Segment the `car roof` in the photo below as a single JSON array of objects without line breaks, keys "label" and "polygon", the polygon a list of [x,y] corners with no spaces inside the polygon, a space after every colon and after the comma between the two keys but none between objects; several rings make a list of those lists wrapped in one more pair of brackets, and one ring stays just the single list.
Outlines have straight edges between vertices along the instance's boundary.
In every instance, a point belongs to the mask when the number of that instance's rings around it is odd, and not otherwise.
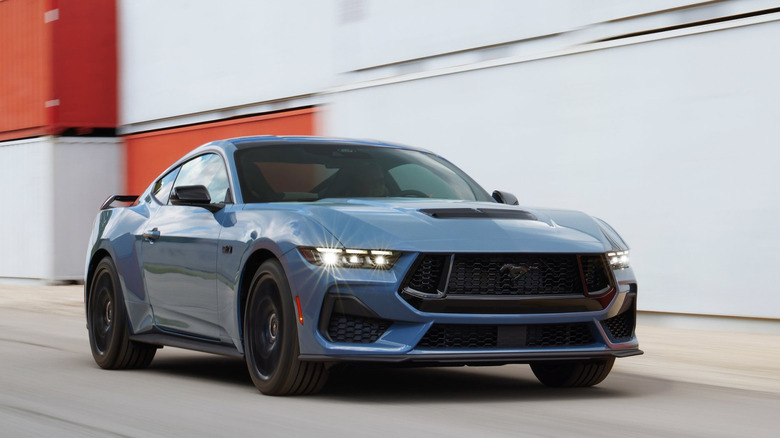
[{"label": "car roof", "polygon": [[300,144],[343,144],[376,147],[381,147],[412,150],[431,153],[428,150],[405,145],[374,140],[315,136],[283,136],[264,135],[260,136],[251,136],[231,138],[227,139],[214,141],[200,147],[193,151],[212,146],[217,146],[228,152],[249,147],[258,147],[291,143]]}]

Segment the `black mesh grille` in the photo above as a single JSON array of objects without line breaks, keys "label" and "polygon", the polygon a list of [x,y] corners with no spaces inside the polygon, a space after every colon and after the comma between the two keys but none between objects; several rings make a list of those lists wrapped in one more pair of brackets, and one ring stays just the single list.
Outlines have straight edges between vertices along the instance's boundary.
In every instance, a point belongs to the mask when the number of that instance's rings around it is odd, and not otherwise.
[{"label": "black mesh grille", "polygon": [[595,342],[590,326],[586,323],[575,323],[571,324],[551,324],[506,326],[486,325],[464,325],[434,324],[418,344],[416,348],[427,349],[473,349],[558,347],[587,345]]},{"label": "black mesh grille", "polygon": [[582,294],[582,283],[576,254],[457,254],[454,259],[452,271],[447,288],[447,295],[505,295],[510,296]]},{"label": "black mesh grille", "polygon": [[631,309],[609,319],[602,321],[602,324],[605,328],[612,339],[618,341],[627,340],[633,337],[635,326],[635,311],[632,309]]},{"label": "black mesh grille", "polygon": [[418,348],[434,349],[439,348],[465,349],[474,348],[495,348],[497,345],[497,326],[493,325],[450,325],[438,324],[432,326],[426,334],[418,344]]},{"label": "black mesh grille", "polygon": [[594,292],[602,290],[606,288],[610,285],[605,263],[602,256],[582,256],[581,259],[586,286],[589,292]]},{"label": "black mesh grille", "polygon": [[571,346],[584,345],[590,344],[594,342],[593,334],[587,324],[560,324],[532,325],[528,326],[527,345],[529,347]]},{"label": "black mesh grille", "polygon": [[328,335],[333,342],[352,343],[373,343],[389,328],[390,322],[385,320],[333,313],[330,319],[328,327]]},{"label": "black mesh grille", "polygon": [[432,294],[436,293],[441,280],[446,256],[442,255],[423,255],[421,260],[409,281],[408,287],[418,291]]}]

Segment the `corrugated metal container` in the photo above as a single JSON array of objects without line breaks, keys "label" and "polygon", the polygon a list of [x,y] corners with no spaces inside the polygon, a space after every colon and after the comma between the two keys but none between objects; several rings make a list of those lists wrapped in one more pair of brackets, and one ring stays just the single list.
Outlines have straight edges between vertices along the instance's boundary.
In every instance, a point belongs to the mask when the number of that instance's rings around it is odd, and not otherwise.
[{"label": "corrugated metal container", "polygon": [[0,0],[0,140],[66,133],[83,134],[99,128],[115,128],[117,123],[116,4],[111,1],[44,0]]},{"label": "corrugated metal container", "polygon": [[51,94],[50,67],[50,37],[44,22],[45,0],[9,0],[0,2],[0,139],[28,137],[45,134],[47,122],[45,103]]},{"label": "corrugated metal container", "polygon": [[40,137],[35,139],[0,142],[0,187],[9,193],[13,193],[13,208],[9,202],[0,217],[0,277],[43,279],[51,276],[52,270],[51,250],[53,215],[53,183],[52,142],[51,137]]},{"label": "corrugated metal container", "polygon": [[0,186],[11,195],[12,202],[0,217],[0,278],[12,278],[50,282],[83,279],[86,246],[95,216],[102,201],[120,190],[123,176],[120,160],[121,155],[120,138],[42,136],[37,138],[0,142]]},{"label": "corrugated metal container", "polygon": [[314,135],[316,131],[316,123],[317,107],[216,122],[125,136],[126,183],[125,187],[128,194],[139,194],[163,171],[177,159],[194,148],[210,141],[221,139],[254,135]]}]

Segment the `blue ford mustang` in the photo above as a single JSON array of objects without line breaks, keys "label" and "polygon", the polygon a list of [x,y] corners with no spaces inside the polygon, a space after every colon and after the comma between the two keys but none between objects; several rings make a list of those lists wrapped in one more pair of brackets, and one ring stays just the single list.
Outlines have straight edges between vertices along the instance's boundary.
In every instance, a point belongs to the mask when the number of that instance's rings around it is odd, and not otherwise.
[{"label": "blue ford mustang", "polygon": [[100,209],[90,238],[85,281],[86,315],[92,354],[99,367],[111,369],[147,367],[159,347],[173,346],[245,358],[254,385],[266,395],[309,394],[321,389],[333,364],[367,362],[415,365],[468,365],[529,363],[540,382],[552,386],[594,386],[610,373],[615,358],[641,354],[634,332],[637,286],[624,241],[607,223],[579,212],[520,208],[512,195],[497,191],[491,196],[463,172],[444,159],[428,151],[385,143],[311,137],[281,137],[263,136],[216,141],[197,148],[172,165],[139,196],[111,196]]}]

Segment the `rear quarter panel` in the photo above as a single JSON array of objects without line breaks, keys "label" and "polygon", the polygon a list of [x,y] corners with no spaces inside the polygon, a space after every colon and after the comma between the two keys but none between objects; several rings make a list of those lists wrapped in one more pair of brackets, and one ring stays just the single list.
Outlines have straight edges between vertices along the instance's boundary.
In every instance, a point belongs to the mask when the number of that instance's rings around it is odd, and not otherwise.
[{"label": "rear quarter panel", "polygon": [[142,242],[142,229],[150,217],[152,206],[147,202],[142,202],[135,206],[105,209],[99,212],[95,220],[88,248],[85,278],[85,305],[88,301],[88,295],[94,269],[101,259],[107,256],[111,258],[116,268],[131,326],[131,333],[139,333],[152,327],[152,315],[140,265],[140,246]]}]

